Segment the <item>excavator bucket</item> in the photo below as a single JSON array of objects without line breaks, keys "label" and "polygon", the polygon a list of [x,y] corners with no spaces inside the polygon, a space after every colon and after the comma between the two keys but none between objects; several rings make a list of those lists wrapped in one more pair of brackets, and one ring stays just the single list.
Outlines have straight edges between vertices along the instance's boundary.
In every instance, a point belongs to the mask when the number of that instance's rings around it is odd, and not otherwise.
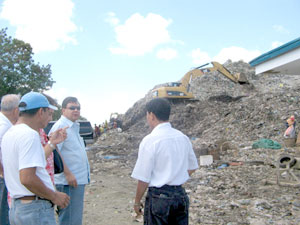
[{"label": "excavator bucket", "polygon": [[243,73],[236,73],[235,75],[237,79],[238,83],[243,84],[249,83],[249,82],[246,77]]},{"label": "excavator bucket", "polygon": [[215,70],[216,70],[232,81],[236,83],[245,84],[245,83],[249,83],[245,75],[241,73],[236,73],[234,74],[229,71],[226,67],[217,62],[213,61],[212,63],[214,67],[212,68]]}]

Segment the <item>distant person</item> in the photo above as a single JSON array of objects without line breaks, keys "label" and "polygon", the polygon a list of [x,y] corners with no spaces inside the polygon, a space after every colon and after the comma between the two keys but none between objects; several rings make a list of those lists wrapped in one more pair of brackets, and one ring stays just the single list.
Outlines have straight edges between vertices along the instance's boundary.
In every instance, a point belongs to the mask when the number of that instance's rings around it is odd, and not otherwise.
[{"label": "distant person", "polygon": [[103,125],[99,125],[100,133],[101,136],[104,132],[104,126]]},{"label": "distant person", "polygon": [[68,207],[64,209],[58,209],[59,221],[60,225],[82,225],[82,220],[84,197],[85,185],[89,183],[90,178],[89,165],[84,142],[79,133],[80,126],[76,121],[80,116],[80,111],[81,107],[76,97],[66,97],[62,103],[62,116],[53,126],[49,133],[50,134],[60,128],[68,126],[66,140],[57,145],[57,150],[60,152],[64,162],[64,172],[60,174],[55,174],[55,182],[57,190],[70,194],[70,203]]},{"label": "distant person", "polygon": [[98,126],[95,124],[94,127],[94,131],[97,138],[99,135],[99,131],[100,131]]},{"label": "distant person", "polygon": [[9,213],[8,215],[9,209],[7,195],[7,189],[5,183],[3,171],[2,160],[1,147],[2,139],[4,135],[8,130],[10,128],[16,123],[19,116],[19,109],[18,107],[20,99],[18,95],[10,94],[6,95],[4,95],[1,100],[0,124],[0,224],[2,225],[6,225],[10,224],[9,221]]},{"label": "distant person", "polygon": [[158,98],[152,100],[146,104],[147,120],[149,126],[152,132],[144,138],[140,144],[139,149],[138,158],[131,176],[138,180],[134,208],[137,215],[142,215],[141,211],[142,205],[141,200],[147,188],[148,188],[144,212],[144,224],[151,225],[169,224],[172,225],[184,225],[188,224],[188,217],[189,199],[184,189],[181,185],[185,183],[193,172],[199,167],[189,138],[179,131],[173,128],[168,121],[171,107],[168,101],[162,98]]},{"label": "distant person", "polygon": [[[22,97],[19,104],[20,116],[15,126],[11,127],[5,134],[3,138],[1,148],[3,152],[3,164],[6,184],[12,198],[11,208],[9,212],[10,223],[16,225],[49,224],[56,224],[54,212],[54,204],[61,208],[65,208],[69,203],[69,196],[63,192],[56,191],[50,177],[45,168],[46,164],[45,152],[41,144],[38,131],[47,125],[49,116],[51,109],[56,109],[54,106],[50,105],[46,97],[39,93],[33,92],[29,92]],[[57,139],[53,138],[53,144],[56,144]]]},{"label": "distant person", "polygon": [[295,120],[293,116],[292,116],[288,119],[287,120],[287,124],[288,126],[284,134],[284,138],[294,138],[296,137],[295,124]]},{"label": "distant person", "polygon": [[109,129],[107,120],[105,120],[104,127],[104,132],[107,132]]},{"label": "distant person", "polygon": [[101,127],[100,123],[97,127],[97,136],[99,137],[101,134]]}]

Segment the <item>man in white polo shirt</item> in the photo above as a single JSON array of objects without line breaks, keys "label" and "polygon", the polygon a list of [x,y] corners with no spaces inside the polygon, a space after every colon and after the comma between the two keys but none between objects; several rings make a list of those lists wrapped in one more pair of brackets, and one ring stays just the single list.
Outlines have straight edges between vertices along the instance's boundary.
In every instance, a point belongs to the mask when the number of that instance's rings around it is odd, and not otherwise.
[{"label": "man in white polo shirt", "polygon": [[[12,198],[12,204],[9,213],[10,223],[16,225],[51,224],[56,224],[53,206],[53,204],[63,208],[67,206],[69,202],[69,196],[64,193],[57,192],[52,184],[51,179],[45,168],[46,162],[45,153],[40,140],[39,133],[39,129],[44,128],[49,120],[49,116],[53,113],[49,110],[57,107],[50,105],[46,97],[39,93],[31,92],[26,94],[21,98],[19,106],[20,116],[15,126],[11,127],[5,134],[3,138],[1,147],[2,151],[3,166],[7,188]],[[57,138],[52,138],[52,143],[48,143],[52,149],[59,142]]]},{"label": "man in white polo shirt", "polygon": [[193,172],[198,168],[198,163],[193,150],[192,145],[188,137],[181,132],[173,128],[169,122],[168,123],[171,108],[169,103],[166,99],[156,98],[146,104],[147,116],[147,122],[152,132],[143,139],[139,148],[138,158],[134,169],[132,173],[132,177],[138,180],[134,209],[137,215],[141,215],[141,209],[142,205],[141,200],[148,187],[148,192],[146,198],[144,213],[144,224],[151,225],[169,224],[174,225],[184,225],[188,224],[188,217],[189,199],[184,189],[181,185],[185,183]]}]

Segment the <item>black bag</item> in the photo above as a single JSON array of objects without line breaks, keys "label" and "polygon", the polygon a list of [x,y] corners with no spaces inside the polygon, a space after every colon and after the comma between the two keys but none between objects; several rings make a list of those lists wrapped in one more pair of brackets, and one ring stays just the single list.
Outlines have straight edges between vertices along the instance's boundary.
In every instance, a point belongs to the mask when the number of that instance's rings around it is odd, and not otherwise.
[{"label": "black bag", "polygon": [[54,173],[56,174],[64,172],[64,169],[63,162],[59,154],[55,148],[53,151],[54,167]]}]

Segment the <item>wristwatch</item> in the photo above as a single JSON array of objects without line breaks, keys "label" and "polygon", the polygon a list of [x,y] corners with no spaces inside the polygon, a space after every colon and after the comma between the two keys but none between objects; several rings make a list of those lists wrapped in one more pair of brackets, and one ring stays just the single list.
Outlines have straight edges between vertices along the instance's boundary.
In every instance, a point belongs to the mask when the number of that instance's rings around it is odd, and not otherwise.
[{"label": "wristwatch", "polygon": [[54,150],[55,148],[54,144],[52,143],[51,142],[49,139],[48,143],[50,147]]}]

